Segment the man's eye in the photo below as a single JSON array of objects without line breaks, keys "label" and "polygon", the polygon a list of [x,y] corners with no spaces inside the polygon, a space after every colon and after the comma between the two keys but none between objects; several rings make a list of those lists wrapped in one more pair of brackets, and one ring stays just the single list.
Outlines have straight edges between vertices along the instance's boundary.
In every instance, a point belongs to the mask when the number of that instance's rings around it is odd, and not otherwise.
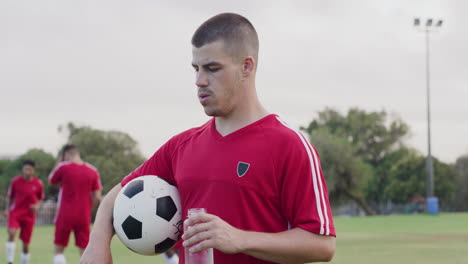
[{"label": "man's eye", "polygon": [[194,71],[197,72],[200,70],[197,68],[193,68]]},{"label": "man's eye", "polygon": [[207,69],[211,72],[216,72],[221,69],[218,67],[210,67]]}]

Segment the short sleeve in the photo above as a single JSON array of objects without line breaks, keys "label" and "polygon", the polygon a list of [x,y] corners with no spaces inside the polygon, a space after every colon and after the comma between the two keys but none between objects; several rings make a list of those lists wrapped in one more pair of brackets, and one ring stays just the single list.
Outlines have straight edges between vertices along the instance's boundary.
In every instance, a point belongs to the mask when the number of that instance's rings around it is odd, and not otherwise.
[{"label": "short sleeve", "polygon": [[96,171],[95,174],[94,180],[92,186],[92,191],[102,190],[102,186],[99,173],[100,172]]},{"label": "short sleeve", "polygon": [[38,200],[44,200],[44,191],[43,184],[41,180],[38,180],[38,186],[36,194]]},{"label": "short sleeve", "polygon": [[61,163],[57,164],[49,175],[48,179],[50,184],[56,184],[61,182],[62,180],[62,174],[64,162],[59,162]]},{"label": "short sleeve", "polygon": [[297,227],[321,235],[329,235],[336,236],[331,210],[328,197],[328,192],[325,180],[321,168],[319,156],[316,150],[301,133],[297,133],[298,137],[293,139],[287,151],[287,155],[282,155],[284,158],[281,164],[281,170],[283,174],[281,192],[280,196],[281,202],[281,210],[288,220],[291,228]]},{"label": "short sleeve", "polygon": [[15,196],[15,182],[16,181],[12,180],[9,186],[8,191],[8,197],[10,198],[14,198]]},{"label": "short sleeve", "polygon": [[164,179],[175,186],[176,184],[173,174],[172,165],[172,156],[175,143],[173,140],[170,140],[154,153],[152,157],[146,161],[139,167],[134,171],[127,176],[121,181],[121,185],[124,186],[130,181],[138,177],[146,175],[154,175]]}]

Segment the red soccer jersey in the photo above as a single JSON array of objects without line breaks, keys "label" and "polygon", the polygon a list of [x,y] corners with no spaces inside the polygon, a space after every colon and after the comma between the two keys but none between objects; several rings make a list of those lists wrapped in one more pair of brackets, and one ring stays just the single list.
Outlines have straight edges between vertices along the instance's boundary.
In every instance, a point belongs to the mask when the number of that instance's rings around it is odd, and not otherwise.
[{"label": "red soccer jersey", "polygon": [[31,180],[27,180],[21,175],[14,177],[11,183],[8,190],[8,195],[13,201],[10,210],[19,216],[34,217],[34,213],[31,209],[31,206],[35,204],[40,200],[44,199],[43,185],[41,180],[35,176]]},{"label": "red soccer jersey", "polygon": [[[192,129],[175,136],[164,145],[147,161],[123,180],[122,186],[132,179],[144,175],[158,175],[179,188],[184,219],[188,208],[207,208],[207,212],[216,215],[238,229],[262,232],[279,232],[298,227],[317,234],[336,236],[330,209],[327,190],[317,152],[302,134],[291,129],[275,115],[270,115],[258,121],[223,137],[216,131],[214,118],[201,127]],[[214,263],[269,263],[244,254],[230,255],[214,250]],[[180,263],[184,263],[183,250]]]},{"label": "red soccer jersey", "polygon": [[60,184],[58,205],[56,217],[56,221],[90,224],[91,218],[92,205],[91,192],[102,189],[99,174],[96,168],[87,163],[79,164],[71,162],[60,162],[54,169],[49,176],[49,182],[52,184]]}]

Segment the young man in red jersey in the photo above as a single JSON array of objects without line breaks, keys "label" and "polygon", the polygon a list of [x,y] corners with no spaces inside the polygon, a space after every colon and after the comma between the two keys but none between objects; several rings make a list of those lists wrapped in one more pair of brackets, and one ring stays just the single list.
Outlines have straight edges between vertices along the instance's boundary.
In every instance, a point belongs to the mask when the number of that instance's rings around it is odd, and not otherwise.
[{"label": "young man in red jersey", "polygon": [[[198,98],[206,114],[214,117],[202,126],[188,130],[172,138],[149,159],[110,191],[99,208],[90,242],[81,259],[81,263],[113,263],[109,245],[113,234],[112,219],[112,206],[118,191],[131,180],[142,175],[157,175],[178,187],[185,219],[189,208],[204,207],[208,213],[200,213],[183,223],[190,227],[183,235],[183,245],[193,252],[214,248],[214,263],[300,263],[332,260],[335,249],[335,233],[326,186],[317,152],[303,135],[289,128],[277,115],[271,114],[262,106],[258,99],[255,86],[255,79],[258,60],[258,38],[255,29],[247,19],[237,14],[225,13],[211,18],[201,25],[192,37],[192,65],[195,71],[195,83],[198,89]],[[184,263],[184,253],[181,249],[180,263]]]},{"label": "young man in red jersey", "polygon": [[8,241],[6,244],[6,251],[7,263],[13,263],[15,251],[15,236],[18,229],[21,229],[20,234],[20,238],[23,242],[23,249],[21,255],[21,264],[28,264],[30,259],[29,246],[31,239],[34,226],[36,213],[40,206],[44,198],[43,183],[34,175],[35,169],[35,162],[32,160],[25,160],[22,165],[22,174],[13,178],[9,187],[6,202],[6,206],[5,215],[8,220]]},{"label": "young man in red jersey", "polygon": [[101,196],[101,191],[102,187],[98,170],[93,166],[81,159],[78,147],[72,144],[68,144],[63,147],[62,154],[62,161],[53,170],[49,176],[49,183],[52,185],[60,185],[59,197],[56,217],[55,220],[55,232],[54,236],[55,252],[53,264],[65,264],[66,260],[63,252],[69,241],[70,233],[74,231],[75,240],[75,244],[79,249],[81,255],[88,244],[91,224],[91,215],[93,206],[99,203]]}]

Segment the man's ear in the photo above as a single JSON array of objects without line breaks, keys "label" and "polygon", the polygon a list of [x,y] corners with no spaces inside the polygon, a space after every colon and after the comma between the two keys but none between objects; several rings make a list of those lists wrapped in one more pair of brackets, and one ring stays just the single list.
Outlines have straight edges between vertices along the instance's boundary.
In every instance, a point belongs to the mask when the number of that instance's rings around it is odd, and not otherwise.
[{"label": "man's ear", "polygon": [[255,60],[252,56],[248,56],[243,60],[242,69],[242,77],[246,77],[254,73],[255,69]]}]

